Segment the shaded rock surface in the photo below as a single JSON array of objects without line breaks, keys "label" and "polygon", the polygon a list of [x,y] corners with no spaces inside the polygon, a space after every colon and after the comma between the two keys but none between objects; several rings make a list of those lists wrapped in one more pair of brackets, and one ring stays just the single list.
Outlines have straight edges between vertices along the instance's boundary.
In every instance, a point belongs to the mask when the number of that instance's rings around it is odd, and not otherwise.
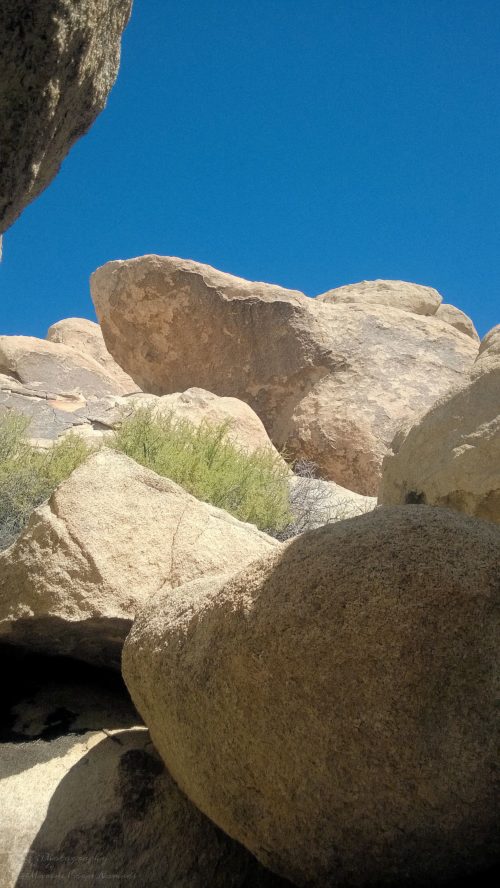
[{"label": "shaded rock surface", "polygon": [[500,524],[500,350],[496,352],[496,336],[491,336],[474,367],[470,378],[459,388],[441,399],[415,424],[393,442],[392,452],[384,460],[379,500],[382,505],[393,505],[407,503],[423,503],[448,507]]},{"label": "shaded rock surface", "polygon": [[34,511],[28,525],[16,542],[0,555],[0,637],[45,653],[71,655],[92,662],[119,667],[122,644],[139,606],[156,595],[196,577],[236,570],[248,561],[279,547],[279,543],[249,524],[242,523],[224,511],[196,499],[171,480],[159,476],[121,454],[104,449],[92,456],[55,490],[49,501]]},{"label": "shaded rock surface", "polygon": [[36,0],[2,0],[0,7],[0,176],[0,233],[10,226],[26,206],[44,190],[57,173],[62,161],[75,141],[85,133],[103,108],[118,71],[121,35],[130,15],[132,0]]},{"label": "shaded rock surface", "polygon": [[18,411],[29,417],[31,422],[29,432],[32,439],[51,440],[70,430],[92,429],[94,425],[94,416],[102,410],[103,403],[109,407],[109,399],[121,395],[126,391],[138,391],[137,386],[130,380],[126,383],[126,376],[111,358],[112,366],[95,358],[89,351],[81,351],[72,345],[23,336],[0,336],[0,409]]},{"label": "shaded rock surface", "polygon": [[2,697],[2,735],[0,745],[0,888],[39,888],[43,886],[111,883],[120,887],[140,884],[153,888],[276,888],[286,883],[264,870],[247,851],[219,831],[184,797],[164,768],[119,679],[62,659],[51,661],[30,656],[20,659],[0,650],[2,673],[11,675]]},{"label": "shaded rock surface", "polygon": [[206,578],[187,585],[145,607],[137,619],[123,649],[123,673],[133,699],[150,730],[153,742],[182,790],[224,830],[247,846],[265,865],[302,886],[434,885],[468,875],[471,879],[500,862],[496,777],[498,666],[500,536],[494,526],[447,510],[418,507],[382,509],[305,534],[229,579]]},{"label": "shaded rock surface", "polygon": [[424,410],[461,378],[476,357],[478,345],[445,322],[385,306],[360,304],[330,304],[272,285],[245,281],[196,262],[168,257],[149,256],[109,263],[96,271],[91,280],[92,294],[108,350],[143,389],[162,395],[198,385],[219,395],[235,397],[247,402],[262,420],[271,439],[278,449],[285,447],[291,457],[315,461],[322,476],[358,493],[376,495],[382,459],[400,424]]}]

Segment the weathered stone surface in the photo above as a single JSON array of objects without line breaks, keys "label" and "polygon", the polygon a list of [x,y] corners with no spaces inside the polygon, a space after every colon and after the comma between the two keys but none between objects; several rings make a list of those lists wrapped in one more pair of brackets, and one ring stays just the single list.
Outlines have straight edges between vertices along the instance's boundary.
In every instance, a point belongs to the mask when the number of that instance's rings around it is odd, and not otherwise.
[{"label": "weathered stone surface", "polygon": [[[70,662],[56,660],[49,666],[39,659],[27,658],[25,665],[2,657],[1,666],[8,669],[10,702],[2,711],[3,741],[0,745],[0,888],[113,884],[121,888],[135,884],[158,888],[277,888],[285,883],[265,871],[247,851],[219,831],[183,796],[164,768],[120,683],[97,671],[87,674]],[[12,684],[19,685],[19,669],[32,670],[23,687],[12,692]]]},{"label": "weathered stone surface", "polygon": [[328,303],[339,304],[343,303],[352,304],[358,303],[363,304],[383,305],[422,315],[430,316],[435,315],[442,301],[441,295],[433,288],[403,281],[380,280],[364,281],[335,288],[319,295],[317,299]]},{"label": "weathered stone surface", "polygon": [[500,356],[491,354],[487,362],[479,361],[470,380],[457,390],[440,399],[421,419],[393,444],[393,452],[385,457],[378,502],[387,505],[418,502],[449,507],[481,518],[500,523]]},{"label": "weathered stone surface", "polygon": [[116,384],[116,392],[125,395],[139,391],[138,387],[113,359],[106,348],[99,325],[85,318],[69,318],[59,321],[50,327],[47,334],[47,340],[53,342],[60,343],[74,348],[76,352],[92,357],[95,361],[103,367],[107,374]]},{"label": "weathered stone surface", "polygon": [[472,321],[466,314],[456,307],[450,304],[442,303],[438,308],[435,314],[435,317],[451,325],[466,335],[470,336],[474,341],[479,342],[479,337]]},{"label": "weathered stone surface", "polygon": [[0,163],[0,233],[10,226],[26,206],[44,190],[57,173],[62,161],[75,141],[85,133],[103,108],[118,71],[121,35],[130,15],[132,0],[36,0],[2,0],[0,7]]},{"label": "weathered stone surface", "polygon": [[219,395],[236,397],[247,402],[261,418],[273,443],[281,450],[285,446],[291,458],[307,458],[317,464],[321,475],[361,494],[376,494],[382,458],[401,423],[423,411],[462,377],[477,355],[477,344],[444,322],[379,305],[328,304],[276,286],[248,282],[195,262],[167,257],[147,256],[132,260],[111,262],[94,272],[91,283],[92,293],[108,350],[142,388],[160,395],[198,385]]},{"label": "weathered stone surface", "polygon": [[432,885],[479,871],[499,861],[494,768],[498,739],[497,715],[500,536],[493,525],[445,510],[414,506],[380,510],[307,533],[228,579],[207,579],[188,584],[144,609],[137,619],[123,649],[123,673],[133,699],[150,730],[155,745],[180,788],[226,832],[244,843],[265,865],[302,886]]},{"label": "weathered stone surface", "polygon": [[[121,395],[127,387],[124,382],[125,375],[111,358],[113,366],[97,360],[90,354],[60,342],[50,342],[32,337],[20,336],[0,336],[0,410],[14,409],[30,417],[30,437],[39,440],[51,440],[72,429],[80,431],[86,427],[93,428],[93,416],[114,404],[114,396]],[[137,388],[131,379],[128,385]]]},{"label": "weathered stone surface", "polygon": [[122,644],[139,606],[156,594],[200,576],[231,571],[281,545],[277,541],[219,509],[195,499],[177,484],[148,470],[122,454],[104,449],[92,456],[56,489],[49,501],[34,511],[27,527],[12,547],[0,554],[0,637],[46,653],[67,654],[92,662],[119,667]]},{"label": "weathered stone surface", "polygon": [[156,412],[173,414],[176,419],[185,420],[198,427],[202,423],[218,426],[228,422],[228,438],[240,448],[250,452],[262,449],[270,449],[275,450],[262,422],[254,411],[243,401],[233,397],[221,397],[203,389],[194,387],[185,391],[159,397],[154,395],[139,394],[122,401],[120,407],[125,409],[125,415],[137,407],[151,407]]},{"label": "weathered stone surface", "polygon": [[70,399],[83,401],[88,398],[121,393],[105,369],[92,357],[79,352],[70,347],[27,336],[0,336],[0,373],[11,377],[17,382],[33,391],[56,398],[60,395]]}]

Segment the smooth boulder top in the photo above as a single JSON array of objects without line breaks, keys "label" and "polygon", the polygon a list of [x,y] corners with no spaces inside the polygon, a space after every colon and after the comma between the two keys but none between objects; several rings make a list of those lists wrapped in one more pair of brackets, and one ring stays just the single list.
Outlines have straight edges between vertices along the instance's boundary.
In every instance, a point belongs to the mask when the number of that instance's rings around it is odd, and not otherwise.
[{"label": "smooth boulder top", "polygon": [[124,395],[140,391],[139,387],[133,381],[114,360],[106,348],[100,327],[97,323],[85,318],[67,318],[53,324],[47,332],[47,341],[58,343],[74,348],[78,352],[90,356],[101,365],[116,383],[117,391]]},{"label": "smooth boulder top", "polygon": [[383,305],[418,314],[430,316],[435,315],[442,301],[442,296],[433,288],[413,283],[403,281],[381,280],[374,280],[345,285],[328,291],[316,297],[320,301],[337,304],[344,303],[352,304],[354,303]]},{"label": "smooth boulder top", "polygon": [[495,352],[495,342],[492,336],[489,343],[492,348],[483,350],[470,378],[461,386],[439,400],[419,421],[393,442],[392,451],[385,457],[379,494],[379,503],[386,505],[409,503],[421,503],[444,506],[500,524],[500,354]]},{"label": "smooth boulder top", "polygon": [[496,786],[493,779],[498,737],[498,640],[500,536],[493,525],[446,510],[419,506],[382,509],[305,534],[230,578],[207,578],[187,585],[143,608],[123,648],[123,673],[134,702],[150,730],[155,745],[180,788],[225,832],[242,842],[269,868],[307,887],[435,884],[476,873],[499,862]]},{"label": "smooth boulder top", "polygon": [[108,350],[143,390],[162,395],[199,386],[218,395],[243,400],[259,415],[274,445],[293,459],[313,460],[323,477],[363,495],[376,495],[382,459],[400,424],[419,414],[462,378],[477,356],[477,343],[443,321],[376,304],[329,304],[274,285],[248,282],[196,262],[170,257],[148,256],[107,263],[91,276],[91,292]]},{"label": "smooth boulder top", "polygon": [[133,0],[3,0],[0,6],[0,117],[2,121],[0,180],[0,234],[13,223],[25,207],[45,189],[57,173],[61,163],[75,141],[87,131],[104,107],[119,68],[121,35],[130,15]]},{"label": "smooth boulder top", "polygon": [[277,541],[222,510],[196,499],[173,481],[155,474],[122,454],[108,449],[95,453],[55,490],[48,502],[33,511],[28,525],[14,544],[0,555],[0,639],[48,654],[69,655],[93,663],[119,668],[122,643],[140,606],[159,593],[200,576],[238,570],[241,565],[280,546]]}]

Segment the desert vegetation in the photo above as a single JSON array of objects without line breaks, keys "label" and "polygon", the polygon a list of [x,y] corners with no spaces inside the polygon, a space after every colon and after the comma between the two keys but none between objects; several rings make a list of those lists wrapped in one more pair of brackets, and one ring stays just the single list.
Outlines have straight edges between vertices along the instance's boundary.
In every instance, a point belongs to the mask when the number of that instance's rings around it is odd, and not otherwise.
[{"label": "desert vegetation", "polygon": [[16,411],[10,411],[0,415],[0,549],[6,548],[25,526],[32,511],[47,498],[59,483],[69,476],[74,469],[85,459],[89,452],[89,448],[81,437],[71,434],[58,440],[53,446],[45,450],[38,449],[29,442],[28,435],[30,420]]},{"label": "desert vegetation", "polygon": [[283,531],[292,521],[288,478],[289,469],[284,461],[269,448],[262,448],[250,453],[236,446],[229,438],[231,426],[229,421],[213,425],[204,422],[197,426],[187,420],[176,418],[173,413],[158,414],[148,407],[141,407],[123,419],[109,443],[144,466],[176,482],[197,498],[223,509],[243,521],[254,524],[260,529],[274,535]]},{"label": "desert vegetation", "polygon": [[[288,534],[293,520],[288,480],[289,470],[284,461],[271,450],[263,448],[248,454],[229,439],[230,423],[194,425],[188,421],[176,419],[172,413],[160,415],[147,408],[139,408],[124,419],[106,443],[158,474],[170,478],[199,499],[223,509],[243,521],[251,523],[272,535]],[[60,439],[50,448],[41,450],[28,441],[30,420],[14,410],[0,415],[0,548],[6,548],[25,526],[30,514],[89,454],[92,448],[78,434],[72,433]]]}]

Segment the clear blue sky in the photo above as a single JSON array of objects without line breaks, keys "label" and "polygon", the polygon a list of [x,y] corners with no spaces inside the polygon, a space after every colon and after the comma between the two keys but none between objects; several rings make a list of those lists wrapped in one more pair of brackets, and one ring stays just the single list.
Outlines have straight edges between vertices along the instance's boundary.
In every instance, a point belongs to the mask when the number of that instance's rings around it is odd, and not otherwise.
[{"label": "clear blue sky", "polygon": [[481,334],[500,320],[500,2],[491,0],[206,0],[138,0],[124,38],[121,71],[105,111],[68,156],[58,177],[5,236],[0,277],[0,332],[44,336],[48,325],[64,316],[94,316],[87,283],[92,270],[110,259],[155,253],[192,258],[246,278],[274,282],[314,295],[341,284],[375,278],[405,279],[431,285],[473,317]]}]

